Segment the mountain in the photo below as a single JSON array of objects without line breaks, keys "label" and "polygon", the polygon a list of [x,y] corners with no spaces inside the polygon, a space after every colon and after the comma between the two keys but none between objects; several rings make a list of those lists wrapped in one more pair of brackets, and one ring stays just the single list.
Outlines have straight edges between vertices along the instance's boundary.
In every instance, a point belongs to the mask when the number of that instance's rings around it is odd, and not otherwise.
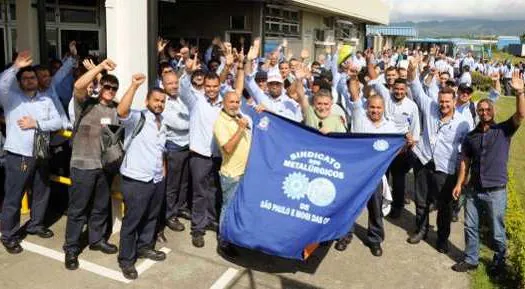
[{"label": "mountain", "polygon": [[399,22],[389,24],[392,26],[411,26],[417,28],[419,37],[460,37],[503,36],[519,36],[525,34],[525,20],[505,20],[501,21],[483,20],[476,20],[457,20],[435,21],[413,22]]}]

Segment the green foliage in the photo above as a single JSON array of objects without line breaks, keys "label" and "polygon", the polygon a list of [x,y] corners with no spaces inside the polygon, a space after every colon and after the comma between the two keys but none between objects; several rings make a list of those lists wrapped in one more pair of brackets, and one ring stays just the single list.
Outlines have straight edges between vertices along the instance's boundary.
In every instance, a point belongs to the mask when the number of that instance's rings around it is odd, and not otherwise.
[{"label": "green foliage", "polygon": [[492,85],[492,81],[490,77],[482,74],[476,71],[472,71],[472,85],[475,91],[489,91]]},{"label": "green foliage", "polygon": [[514,175],[513,170],[509,170],[509,177],[507,201],[508,206],[507,209],[505,222],[508,239],[508,259],[511,266],[511,274],[512,278],[520,288],[525,288],[525,228],[525,212],[514,182]]}]

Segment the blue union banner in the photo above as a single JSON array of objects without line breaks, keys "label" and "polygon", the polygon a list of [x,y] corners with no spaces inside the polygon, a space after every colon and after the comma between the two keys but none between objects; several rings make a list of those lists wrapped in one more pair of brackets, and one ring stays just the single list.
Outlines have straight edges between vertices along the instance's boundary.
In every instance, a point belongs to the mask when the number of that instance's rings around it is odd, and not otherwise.
[{"label": "blue union banner", "polygon": [[309,245],[339,238],[346,234],[361,212],[393,159],[404,143],[403,135],[360,135],[340,134],[327,136],[267,112],[253,115],[253,132],[252,145],[245,175],[226,212],[220,230],[221,237],[225,240],[240,246],[262,251],[268,254],[295,259],[304,259],[303,250]]}]

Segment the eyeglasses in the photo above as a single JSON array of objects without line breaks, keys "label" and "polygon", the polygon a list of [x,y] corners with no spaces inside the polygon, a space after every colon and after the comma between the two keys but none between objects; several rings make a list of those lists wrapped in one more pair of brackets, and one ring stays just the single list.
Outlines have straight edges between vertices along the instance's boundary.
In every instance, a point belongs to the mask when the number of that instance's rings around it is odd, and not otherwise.
[{"label": "eyeglasses", "polygon": [[117,86],[110,85],[108,84],[104,84],[102,87],[104,88],[102,89],[111,90],[115,92],[117,92],[119,87]]}]

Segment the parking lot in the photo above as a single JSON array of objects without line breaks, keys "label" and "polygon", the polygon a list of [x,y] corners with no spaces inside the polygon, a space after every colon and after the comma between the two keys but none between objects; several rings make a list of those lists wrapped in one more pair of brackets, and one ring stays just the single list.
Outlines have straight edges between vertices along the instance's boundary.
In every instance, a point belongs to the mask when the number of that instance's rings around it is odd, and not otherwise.
[{"label": "parking lot", "polygon": [[[105,255],[99,252],[93,252],[86,248],[80,256],[80,268],[72,272],[64,269],[62,248],[66,217],[61,218],[50,228],[56,233],[53,239],[42,239],[29,235],[23,242],[24,252],[18,255],[10,255],[0,249],[0,288],[190,288],[194,289],[205,288],[358,288],[468,288],[468,275],[453,272],[450,267],[461,254],[463,243],[462,222],[454,223],[451,239],[453,245],[449,256],[439,254],[433,247],[435,240],[435,233],[429,234],[428,241],[415,245],[406,244],[407,230],[412,230],[413,212],[405,211],[400,221],[385,221],[386,240],[383,244],[384,254],[379,258],[372,256],[360,239],[366,235],[366,210],[359,220],[354,239],[345,252],[338,252],[330,244],[317,249],[314,254],[305,262],[282,259],[243,249],[236,263],[231,263],[221,258],[216,252],[216,236],[214,232],[208,232],[205,237],[206,243],[204,248],[196,248],[191,245],[191,238],[188,231],[180,232],[165,231],[169,242],[157,246],[167,253],[167,260],[158,263],[148,260],[139,260],[136,265],[140,275],[136,281],[130,281],[123,278],[118,266],[115,255]],[[112,234],[110,242],[118,244],[118,234]],[[189,228],[189,221],[183,220],[184,225]]]}]

